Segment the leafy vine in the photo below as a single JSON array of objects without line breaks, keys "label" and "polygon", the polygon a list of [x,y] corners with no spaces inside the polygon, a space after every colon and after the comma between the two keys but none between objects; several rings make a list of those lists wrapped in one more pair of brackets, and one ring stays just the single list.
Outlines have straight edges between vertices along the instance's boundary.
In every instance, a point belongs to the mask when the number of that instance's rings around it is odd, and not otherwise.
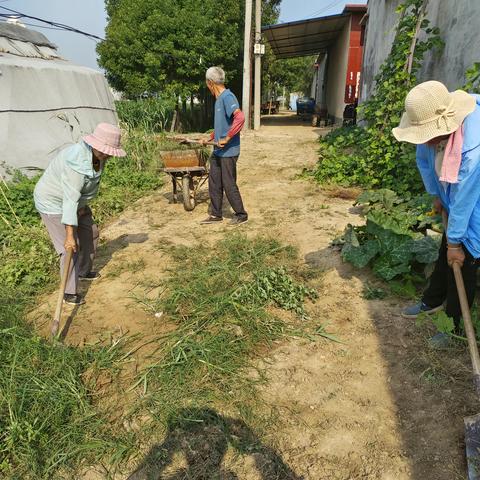
[{"label": "leafy vine", "polygon": [[403,111],[405,98],[408,92],[417,82],[417,74],[425,54],[429,50],[443,46],[438,27],[430,27],[430,22],[426,17],[427,0],[406,0],[398,8],[399,19],[395,37],[390,53],[375,78],[375,94],[359,107],[359,116],[365,127],[344,128],[336,131],[321,140],[320,159],[314,175],[320,182],[331,181],[343,184],[354,184],[370,188],[375,187],[388,188],[400,193],[421,191],[421,182],[414,166],[415,151],[411,145],[403,144],[396,141],[392,134],[392,128],[398,125]]}]

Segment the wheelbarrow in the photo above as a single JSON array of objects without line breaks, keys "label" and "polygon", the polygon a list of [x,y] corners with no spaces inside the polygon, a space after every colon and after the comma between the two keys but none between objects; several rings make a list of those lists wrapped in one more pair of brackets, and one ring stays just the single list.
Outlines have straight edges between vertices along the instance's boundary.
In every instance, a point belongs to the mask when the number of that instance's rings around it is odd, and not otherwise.
[{"label": "wheelbarrow", "polygon": [[[178,203],[178,190],[181,190],[183,198],[183,204],[186,211],[192,211],[195,207],[197,194],[200,188],[204,185],[208,178],[207,157],[204,152],[198,148],[168,151],[160,152],[164,165],[163,171],[171,177],[173,190],[173,203]],[[201,142],[191,140],[174,138],[184,143],[201,145]],[[206,145],[214,145],[211,141]]]}]

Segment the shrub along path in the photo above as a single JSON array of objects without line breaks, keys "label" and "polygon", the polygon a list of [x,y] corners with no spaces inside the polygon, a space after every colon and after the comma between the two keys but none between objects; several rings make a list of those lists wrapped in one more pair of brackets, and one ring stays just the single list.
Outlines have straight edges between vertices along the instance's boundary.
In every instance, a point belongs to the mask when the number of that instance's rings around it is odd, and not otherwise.
[{"label": "shrub along path", "polygon": [[[276,447],[284,462],[300,477],[313,480],[380,479],[450,480],[464,477],[463,444],[463,415],[476,412],[475,400],[470,393],[468,361],[462,348],[438,355],[428,350],[425,340],[428,332],[400,318],[397,313],[402,303],[399,299],[365,300],[362,293],[373,278],[367,271],[359,273],[342,262],[339,255],[329,247],[330,242],[349,223],[359,224],[363,221],[351,207],[352,200],[336,198],[314,183],[294,178],[303,168],[313,166],[317,159],[316,138],[320,132],[300,123],[290,114],[268,118],[260,133],[250,133],[244,137],[239,169],[240,186],[250,218],[249,224],[240,227],[250,238],[264,233],[297,247],[305,262],[322,270],[318,301],[309,308],[309,314],[344,343],[327,342],[319,337],[314,341],[300,340],[280,342],[266,360],[269,382],[262,390],[263,398],[279,412],[280,421],[263,435],[263,441]],[[76,312],[69,311],[71,322],[65,341],[76,346],[126,334],[141,334],[142,343],[172,329],[161,312],[142,307],[146,292],[153,299],[158,292],[158,282],[172,266],[170,252],[173,246],[208,245],[222,240],[230,230],[226,225],[199,226],[199,222],[207,213],[206,195],[193,213],[184,212],[182,205],[170,205],[171,191],[168,183],[162,190],[136,203],[101,232],[103,244],[98,260],[102,275],[101,280],[88,286],[87,304]],[[238,457],[226,455],[224,464],[241,479],[259,479],[257,454]],[[52,294],[32,315],[33,321],[46,333],[48,316],[53,309],[55,298]],[[148,343],[133,355],[139,368],[154,345]],[[202,262],[205,251],[199,247],[198,262]],[[85,478],[104,478],[92,473]],[[269,476],[268,480],[292,476]],[[184,466],[184,460],[177,458],[178,464]]]}]

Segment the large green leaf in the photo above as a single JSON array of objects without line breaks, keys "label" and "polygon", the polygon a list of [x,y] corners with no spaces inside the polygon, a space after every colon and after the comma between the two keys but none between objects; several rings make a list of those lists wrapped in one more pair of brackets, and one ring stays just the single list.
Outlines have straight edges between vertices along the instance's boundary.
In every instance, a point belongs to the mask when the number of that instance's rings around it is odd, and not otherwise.
[{"label": "large green leaf", "polygon": [[362,268],[368,265],[369,262],[376,256],[380,249],[377,241],[373,240],[368,240],[361,245],[353,227],[349,225],[345,233],[344,238],[345,242],[341,253],[343,259],[358,268]]},{"label": "large green leaf", "polygon": [[388,212],[379,210],[371,210],[367,216],[367,232],[375,235],[381,229],[390,230],[397,234],[413,236],[413,233],[411,229],[412,223],[416,222],[415,218],[412,219],[410,215],[397,211]]},{"label": "large green leaf", "polygon": [[397,264],[393,263],[393,259],[389,255],[385,255],[376,259],[373,264],[373,269],[376,274],[385,280],[389,281],[398,275],[404,273],[408,273],[410,270],[410,266],[406,263]]},{"label": "large green leaf", "polygon": [[415,255],[415,260],[421,263],[429,264],[435,262],[438,258],[438,253],[439,245],[437,241],[433,238],[429,236],[424,236],[423,238],[413,241],[411,248],[412,253]]}]

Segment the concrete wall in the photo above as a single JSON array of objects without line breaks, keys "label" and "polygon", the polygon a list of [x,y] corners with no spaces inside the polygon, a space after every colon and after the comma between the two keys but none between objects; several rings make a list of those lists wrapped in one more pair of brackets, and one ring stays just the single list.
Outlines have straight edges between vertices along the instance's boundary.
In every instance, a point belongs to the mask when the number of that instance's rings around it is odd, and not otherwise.
[{"label": "concrete wall", "polygon": [[350,40],[350,34],[351,22],[348,21],[342,31],[334,45],[329,49],[328,56],[326,91],[326,100],[329,115],[335,116],[335,122],[341,122],[343,118],[343,113],[345,106],[344,97],[345,99],[345,87],[348,63]]},{"label": "concrete wall", "polygon": [[[425,57],[424,63],[419,75],[419,82],[434,79],[444,82],[450,90],[458,89],[464,82],[466,70],[475,62],[480,61],[480,0],[430,0],[427,10],[431,25],[439,27],[441,36],[446,45],[442,52],[428,52]],[[389,53],[394,36],[398,17],[395,9],[402,0],[369,0],[368,5],[369,18],[367,27],[363,67],[361,101],[365,100],[372,94],[374,85],[373,80],[383,62]]]},{"label": "concrete wall", "polygon": [[318,61],[317,59],[318,65],[314,77],[311,94],[312,98],[315,98],[317,106],[321,109],[326,108],[326,75],[327,59],[327,55],[323,55]]}]

